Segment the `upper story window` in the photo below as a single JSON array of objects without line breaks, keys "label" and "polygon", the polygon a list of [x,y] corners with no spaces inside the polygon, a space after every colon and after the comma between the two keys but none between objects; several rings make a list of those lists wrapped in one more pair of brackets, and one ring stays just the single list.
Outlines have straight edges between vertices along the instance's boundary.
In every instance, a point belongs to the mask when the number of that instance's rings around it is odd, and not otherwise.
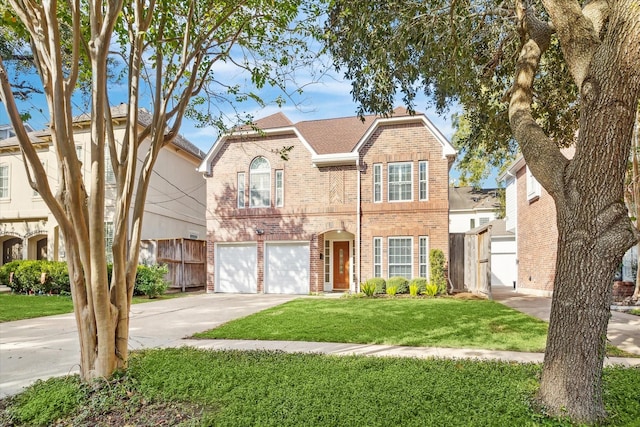
[{"label": "upper story window", "polygon": [[237,207],[240,208],[244,208],[245,206],[245,172],[241,172],[237,174]]},{"label": "upper story window", "polygon": [[403,162],[401,163],[388,163],[388,201],[412,201],[412,162]]},{"label": "upper story window", "polygon": [[378,163],[373,165],[373,202],[382,202],[382,164]]},{"label": "upper story window", "polygon": [[111,159],[110,151],[108,146],[105,146],[105,154],[104,158],[105,164],[105,184],[116,184],[116,179],[112,164]]},{"label": "upper story window", "polygon": [[9,164],[0,164],[0,199],[9,199],[9,174],[10,170],[9,168]]},{"label": "upper story window", "polygon": [[419,200],[424,201],[428,200],[428,161],[420,161],[418,165],[419,167]]},{"label": "upper story window", "polygon": [[283,176],[284,170],[275,170],[275,207],[282,207],[284,203],[284,181]]},{"label": "upper story window", "polygon": [[540,197],[541,193],[541,187],[539,183],[536,179],[532,174],[528,166],[526,168],[526,180],[527,200],[530,201]]},{"label": "upper story window", "polygon": [[271,188],[270,183],[270,177],[271,171],[269,161],[263,157],[257,157],[252,162],[250,166],[250,207],[270,207],[270,192]]}]

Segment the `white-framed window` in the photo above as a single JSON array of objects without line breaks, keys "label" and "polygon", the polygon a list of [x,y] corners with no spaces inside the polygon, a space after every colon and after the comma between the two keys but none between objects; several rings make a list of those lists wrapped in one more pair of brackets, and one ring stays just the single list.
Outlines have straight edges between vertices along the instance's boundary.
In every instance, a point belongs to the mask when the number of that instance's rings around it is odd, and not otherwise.
[{"label": "white-framed window", "polygon": [[378,202],[382,202],[382,164],[378,163],[373,165],[373,201],[377,203]]},{"label": "white-framed window", "polygon": [[527,199],[528,201],[532,201],[532,200],[540,197],[541,193],[541,187],[539,183],[536,179],[532,174],[528,166],[526,168],[526,177]]},{"label": "white-framed window", "polygon": [[114,234],[114,225],[112,221],[104,221],[104,236],[105,244],[106,258],[108,263],[113,263],[113,255],[112,250]]},{"label": "white-framed window", "polygon": [[418,165],[419,167],[419,200],[424,201],[428,200],[428,161],[420,161]]},{"label": "white-framed window", "polygon": [[373,267],[374,265],[373,274],[374,277],[382,277],[382,237],[373,237]]},{"label": "white-framed window", "polygon": [[[47,165],[46,161],[41,161],[41,164],[45,172],[45,175],[47,175]],[[35,197],[40,197],[40,195],[38,191],[34,190],[32,192],[32,197],[37,198]],[[35,181],[35,178],[34,179]]]},{"label": "white-framed window", "polygon": [[10,168],[9,164],[0,164],[0,199],[10,199]]},{"label": "white-framed window", "polygon": [[419,236],[419,277],[429,279],[429,251],[428,236]]},{"label": "white-framed window", "polygon": [[479,223],[480,225],[484,225],[490,222],[490,218],[488,217],[480,217],[479,219]]},{"label": "white-framed window", "polygon": [[263,157],[257,157],[252,162],[250,166],[250,207],[270,207],[270,178],[271,174],[270,165],[267,159]]},{"label": "white-framed window", "polygon": [[188,238],[193,240],[197,240],[199,237],[199,233],[195,231],[191,230],[189,230],[188,233]]},{"label": "white-framed window", "polygon": [[84,163],[84,152],[83,147],[81,144],[77,144],[75,147],[76,153],[78,160],[82,163]]},{"label": "white-framed window", "polygon": [[104,158],[105,164],[105,183],[108,184],[114,184],[116,183],[116,179],[114,171],[112,165],[110,152],[108,146],[105,146],[105,154]]},{"label": "white-framed window", "polygon": [[237,175],[237,207],[240,208],[244,208],[245,206],[245,173],[240,171]]},{"label": "white-framed window", "polygon": [[412,201],[412,162],[400,162],[398,163],[388,163],[388,199],[390,202],[399,201]]},{"label": "white-framed window", "polygon": [[412,261],[413,237],[389,237],[388,242],[388,273],[389,277],[400,276],[409,279],[413,277],[412,272]]},{"label": "white-framed window", "polygon": [[324,255],[325,280],[326,283],[329,283],[331,279],[331,262],[330,258],[331,252],[331,243],[329,240],[325,240]]},{"label": "white-framed window", "polygon": [[282,207],[284,203],[284,181],[283,176],[284,170],[275,170],[275,203],[276,207]]}]

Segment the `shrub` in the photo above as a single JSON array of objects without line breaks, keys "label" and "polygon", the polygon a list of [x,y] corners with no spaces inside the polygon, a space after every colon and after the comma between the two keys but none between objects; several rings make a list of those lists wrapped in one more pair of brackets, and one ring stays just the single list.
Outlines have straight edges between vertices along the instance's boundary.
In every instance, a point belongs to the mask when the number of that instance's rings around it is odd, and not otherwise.
[{"label": "shrub", "polygon": [[20,290],[15,292],[26,292],[41,293],[49,291],[51,278],[47,274],[44,279],[44,283],[41,283],[42,272],[46,273],[43,261],[25,260],[19,264],[14,273],[14,280],[19,286]]},{"label": "shrub", "polygon": [[0,284],[8,286],[12,288],[16,292],[21,292],[15,289],[18,285],[16,284],[15,277],[13,283],[9,283],[10,273],[16,271],[18,267],[23,261],[19,260],[15,260],[0,266]]},{"label": "shrub", "polygon": [[163,294],[168,289],[168,283],[164,279],[164,275],[168,273],[168,267],[165,265],[155,265],[149,266],[139,265],[138,264],[134,290],[134,294],[138,295],[142,294],[147,296],[151,299]]},{"label": "shrub", "polygon": [[365,294],[366,296],[370,297],[374,295],[376,290],[376,284],[369,281],[366,282],[361,284],[360,286],[361,292]]},{"label": "shrub", "polygon": [[432,249],[430,252],[431,281],[438,289],[438,293],[447,293],[447,283],[445,273],[445,259],[443,251],[439,249]]},{"label": "shrub", "polygon": [[49,277],[49,288],[46,292],[61,293],[70,293],[70,282],[68,270],[66,262],[49,261],[42,267]]},{"label": "shrub", "polygon": [[384,278],[375,277],[377,278],[372,278],[368,279],[366,283],[372,283],[375,287],[375,293],[378,294],[384,294],[386,289],[386,282]]},{"label": "shrub", "polygon": [[438,292],[439,291],[438,287],[439,286],[434,283],[431,283],[427,284],[424,292],[421,293],[428,296],[435,296]]},{"label": "shrub", "polygon": [[408,293],[409,289],[409,283],[407,279],[403,277],[397,276],[396,277],[392,277],[388,279],[387,283],[387,287],[392,286],[396,287],[397,293],[402,294]]},{"label": "shrub", "polygon": [[386,294],[390,296],[395,296],[397,292],[397,286],[387,286],[386,289]]},{"label": "shrub", "polygon": [[417,294],[420,294],[424,292],[429,281],[425,278],[419,277],[417,278],[413,278],[410,282],[410,286],[413,285],[417,286]]},{"label": "shrub", "polygon": [[410,284],[409,288],[409,292],[411,296],[417,296],[419,292],[419,286],[416,284]]}]

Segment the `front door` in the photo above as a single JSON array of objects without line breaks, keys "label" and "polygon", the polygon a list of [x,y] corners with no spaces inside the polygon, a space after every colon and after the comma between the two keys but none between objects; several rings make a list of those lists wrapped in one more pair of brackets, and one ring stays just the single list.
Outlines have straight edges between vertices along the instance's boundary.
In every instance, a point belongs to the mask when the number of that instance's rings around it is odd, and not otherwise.
[{"label": "front door", "polygon": [[333,242],[333,290],[349,290],[349,241],[339,241],[337,242]]}]

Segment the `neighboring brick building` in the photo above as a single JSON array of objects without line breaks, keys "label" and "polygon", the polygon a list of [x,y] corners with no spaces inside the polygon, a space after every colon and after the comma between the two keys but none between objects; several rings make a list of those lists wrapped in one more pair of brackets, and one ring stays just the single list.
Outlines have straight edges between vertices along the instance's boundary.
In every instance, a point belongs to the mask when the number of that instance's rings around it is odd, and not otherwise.
[{"label": "neighboring brick building", "polygon": [[[556,253],[558,234],[556,222],[556,211],[553,199],[531,174],[521,155],[501,178],[506,184],[506,230],[516,233],[517,251],[517,277],[516,288],[518,292],[537,295],[551,296],[553,288],[556,260]],[[565,150],[565,155],[573,155],[571,151]]]},{"label": "neighboring brick building", "polygon": [[[257,121],[254,128],[244,127],[220,138],[212,147],[199,169],[207,178],[208,291],[220,292],[310,293],[328,291],[356,291],[360,282],[372,277],[404,276],[410,278],[428,275],[428,251],[440,247],[448,257],[448,174],[455,157],[454,148],[423,114],[409,116],[404,109],[396,109],[392,118],[366,117],[364,123],[357,117],[305,121],[293,124],[281,112]],[[288,160],[281,159],[282,148],[287,148]]]}]

